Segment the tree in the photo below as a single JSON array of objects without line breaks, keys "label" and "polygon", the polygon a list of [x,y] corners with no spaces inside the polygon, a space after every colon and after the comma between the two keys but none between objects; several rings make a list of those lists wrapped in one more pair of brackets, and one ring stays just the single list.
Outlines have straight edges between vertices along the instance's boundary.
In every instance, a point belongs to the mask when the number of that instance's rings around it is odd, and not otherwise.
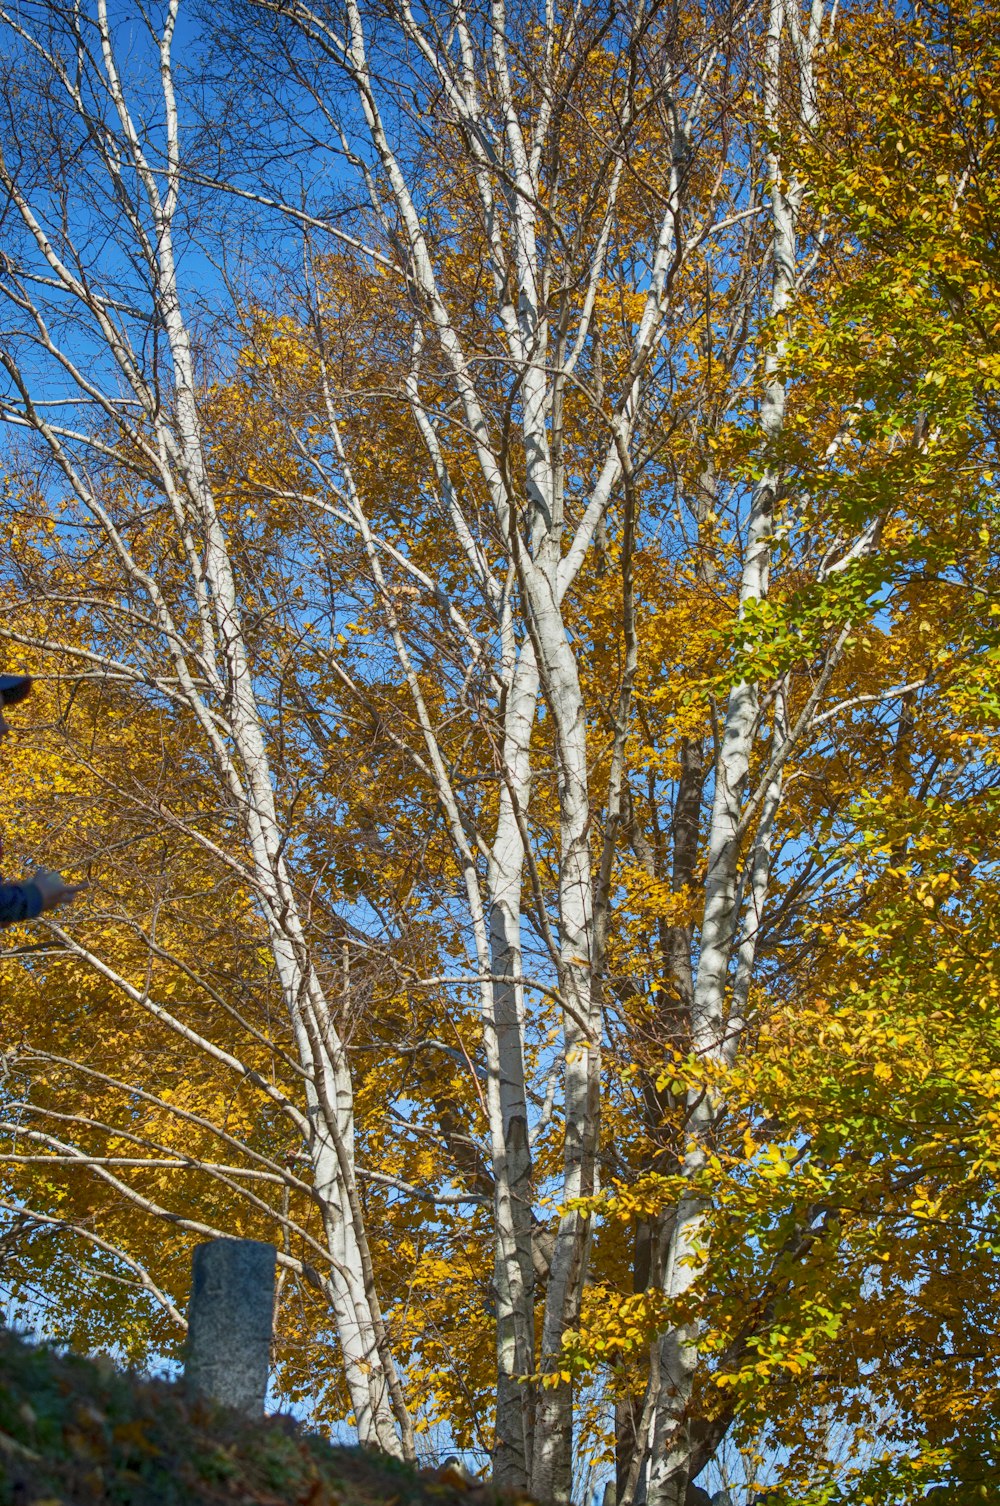
[{"label": "tree", "polygon": [[[177,705],[203,741],[218,790],[241,832],[242,850],[235,869],[260,906],[305,1092],[299,1104],[258,1075],[257,1084],[302,1137],[321,1204],[328,1288],[359,1433],[392,1452],[410,1446],[409,1419],[385,1336],[353,1171],[353,1087],[331,1002],[306,943],[299,900],[289,873],[270,757],[223,513],[210,478],[192,341],[180,302],[175,231],[181,200],[181,165],[171,55],[178,6],[169,7],[154,43],[161,81],[159,137],[150,147],[120,74],[107,7],[90,16],[45,6],[3,16],[14,46],[7,108],[18,111],[0,170],[19,227],[8,258],[4,292],[10,322],[2,361],[9,381],[8,420],[38,437],[47,466],[68,505],[101,542],[101,557],[112,567],[110,589],[88,598],[90,559],[67,583],[70,610],[101,616],[120,647],[83,652],[91,667],[148,687],[165,706]],[[158,1021],[187,1038],[191,1028],[89,950],[66,936],[65,944]],[[117,237],[100,269],[89,259],[101,209],[111,204]],[[24,128],[47,119],[55,158],[24,160]],[[215,848],[209,833],[191,823],[186,834],[209,853]],[[198,1032],[195,1043],[218,1062],[221,1049]],[[44,398],[35,383],[55,382],[56,397]],[[245,1076],[254,1069],[233,1057],[227,1064]]]},{"label": "tree", "polygon": [[[618,1502],[679,1503],[732,1437],[752,1464],[759,1427],[806,1478],[823,1406],[877,1416],[867,1373],[829,1358],[846,1313],[865,1323],[878,1218],[844,1214],[858,1185],[879,1209],[900,1192],[855,1120],[883,1078],[863,1064],[887,1040],[867,1017],[900,982],[882,938],[927,801],[950,789],[969,737],[990,783],[968,653],[984,639],[953,599],[954,572],[981,590],[991,538],[967,545],[993,437],[981,405],[991,352],[969,356],[964,296],[982,321],[992,220],[968,166],[991,142],[988,108],[959,149],[933,124],[944,77],[933,50],[969,20],[850,16],[841,50],[822,7],[519,9],[250,3],[213,14],[200,91],[173,64],[177,0],[159,16],[29,5],[4,16],[10,108],[1,174],[11,201],[4,417],[28,441],[9,469],[12,613],[4,632],[77,689],[35,757],[74,761],[72,854],[93,857],[95,908],[52,934],[64,955],[13,958],[30,1031],[11,1053],[7,1206],[26,1226],[71,1229],[181,1322],[182,1248],[165,1260],[155,1228],[275,1230],[289,1287],[282,1338],[289,1386],[304,1385],[316,1356],[303,1332],[333,1320],[351,1413],[363,1440],[411,1453],[417,1427],[443,1414],[505,1484],[568,1501],[575,1441],[613,1401]],[[966,173],[955,210],[899,217],[919,163],[942,203]],[[885,91],[886,61],[904,41],[917,51],[903,103]],[[940,1176],[968,1214],[984,1191],[958,1156]],[[64,823],[67,789],[23,795],[38,824]],[[217,310],[199,326],[182,274],[185,251]],[[959,929],[930,938],[913,980],[947,963]],[[884,158],[885,121],[903,114],[915,146]],[[850,993],[839,1077],[820,1061]],[[962,376],[956,401],[929,426],[927,392]],[[962,1078],[941,1031],[927,1027],[944,1081]],[[908,1177],[927,1170],[907,1132],[894,1155]],[[68,1052],[62,1039],[73,1011],[84,1011],[86,1049]],[[155,1021],[156,1056],[132,1047],[138,1015]],[[899,1090],[932,1104],[920,1066]],[[918,1019],[926,989],[914,980],[902,1017]],[[25,121],[51,152],[27,152]]]},{"label": "tree", "polygon": [[[992,1071],[992,865],[981,845],[994,803],[992,661],[995,319],[991,77],[995,28],[985,15],[953,9],[906,27],[894,15],[852,17],[824,59],[825,127],[789,156],[809,185],[810,211],[823,214],[824,265],[800,292],[785,371],[795,387],[775,455],[818,551],[830,549],[830,534],[882,519],[878,566],[835,597],[803,589],[800,559],[785,549],[750,647],[755,665],[797,658],[816,608],[828,627],[849,611],[855,625],[832,687],[841,702],[819,712],[816,741],[800,751],[778,818],[774,848],[793,857],[778,869],[747,1050],[729,1073],[689,1063],[662,1076],[726,1106],[701,1182],[708,1219],[695,1291],[702,1369],[696,1421],[710,1450],[726,1432],[742,1433],[749,1457],[759,1428],[792,1497],[834,1498],[917,1500],[935,1480],[949,1500],[991,1490],[995,1409],[992,1297],[993,1137],[982,1129]],[[660,1311],[603,1288],[593,1298],[602,1320],[584,1343],[587,1364],[664,1322]],[[647,1174],[613,1198],[622,1220],[675,1208],[683,1183]],[[815,1062],[810,1108],[796,1095],[809,1079]]]}]

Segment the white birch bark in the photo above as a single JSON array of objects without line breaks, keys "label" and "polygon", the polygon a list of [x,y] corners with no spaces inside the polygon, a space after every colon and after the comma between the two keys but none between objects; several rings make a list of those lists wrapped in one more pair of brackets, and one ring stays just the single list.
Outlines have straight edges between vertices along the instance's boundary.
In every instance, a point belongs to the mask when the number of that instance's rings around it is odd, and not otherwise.
[{"label": "white birch bark", "polygon": [[[690,1048],[702,1059],[731,1064],[738,1049],[751,973],[756,931],[766,901],[771,833],[781,797],[781,771],[776,770],[767,790],[751,867],[751,901],[754,912],[753,942],[736,943],[740,917],[739,891],[744,805],[758,723],[759,689],[753,681],[740,681],[729,693],[716,756],[699,955],[690,1014]],[[798,26],[798,0],[770,0],[765,44],[763,118],[770,140],[765,152],[767,196],[771,223],[772,282],[769,313],[778,336],[765,358],[759,423],[766,442],[778,438],[785,418],[786,388],[779,370],[784,348],[781,329],[797,280],[797,228],[802,186],[784,181],[780,145],[780,82],[784,34],[791,28],[801,76],[801,99],[810,111],[814,109],[811,70],[822,19],[820,0],[814,4],[807,38]],[[686,1323],[668,1331],[658,1343],[657,1392],[650,1418],[647,1500],[650,1506],[683,1506],[692,1457],[689,1412],[698,1357],[696,1324]],[[768,590],[778,475],[770,466],[755,484],[750,503],[739,595],[740,615],[749,603],[765,599]],[[706,1202],[693,1191],[680,1199],[665,1254],[662,1286],[667,1298],[682,1299],[703,1269]],[[683,1171],[692,1181],[705,1166],[718,1105],[707,1095],[690,1095]],[[726,993],[735,950],[740,952],[739,996],[726,1019]],[[816,123],[803,109],[804,124]]]},{"label": "white birch bark", "polygon": [[532,644],[525,644],[509,691],[503,748],[504,780],[487,878],[490,912],[490,965],[493,976],[493,1026],[496,1031],[502,1146],[494,1146],[493,1171],[496,1190],[495,1285],[497,1311],[497,1405],[494,1477],[503,1488],[525,1488],[531,1475],[534,1438],[534,1401],[528,1379],[534,1370],[534,1274],[532,1256],[533,1189],[524,1061],[525,1011],[521,933],[525,852],[519,813],[528,811],[530,800],[530,748],[538,695],[538,677]]}]

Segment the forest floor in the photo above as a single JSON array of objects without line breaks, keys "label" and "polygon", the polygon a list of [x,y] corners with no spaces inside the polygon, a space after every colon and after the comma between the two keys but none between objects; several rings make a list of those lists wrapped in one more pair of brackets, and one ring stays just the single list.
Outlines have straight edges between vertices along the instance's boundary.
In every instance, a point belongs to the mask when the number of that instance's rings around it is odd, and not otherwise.
[{"label": "forest floor", "polygon": [[0,1331],[0,1506],[529,1506],[486,1486],[467,1481],[456,1467],[423,1473],[384,1456],[359,1449],[334,1447],[284,1417],[250,1421],[201,1401],[188,1401],[181,1385],[144,1381],[115,1370],[111,1363],[59,1355]]}]

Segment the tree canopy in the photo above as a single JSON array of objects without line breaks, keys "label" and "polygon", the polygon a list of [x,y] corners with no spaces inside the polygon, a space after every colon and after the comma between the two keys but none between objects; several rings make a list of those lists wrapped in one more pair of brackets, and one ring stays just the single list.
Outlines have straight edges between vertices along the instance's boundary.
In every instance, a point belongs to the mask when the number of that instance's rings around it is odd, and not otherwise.
[{"label": "tree canopy", "polygon": [[325,1426],[410,1460],[458,1451],[503,1487],[562,1504],[603,1491],[607,1506],[779,1503],[1000,1500],[999,951],[1000,349],[1000,15],[979,0],[925,6],[484,0],[242,0],[208,6],[26,0],[1,10],[2,665],[37,677],[0,757],[5,878],[42,860],[91,884],[75,907],[4,934],[0,957],[0,1243],[9,1314],[73,1345],[147,1361],[181,1354],[191,1245],[219,1233],[273,1240],[278,1250],[275,1392]]}]

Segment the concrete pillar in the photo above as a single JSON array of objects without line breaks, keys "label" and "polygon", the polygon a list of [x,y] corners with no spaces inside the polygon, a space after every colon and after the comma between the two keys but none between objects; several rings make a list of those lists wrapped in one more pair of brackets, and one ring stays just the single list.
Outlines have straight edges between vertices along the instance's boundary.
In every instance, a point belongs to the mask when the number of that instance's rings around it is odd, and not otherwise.
[{"label": "concrete pillar", "polygon": [[236,1239],[217,1239],[196,1247],[193,1255],[188,1339],[184,1378],[191,1396],[203,1396],[252,1416],[263,1416],[268,1379],[273,1323],[276,1257],[274,1244]]}]

